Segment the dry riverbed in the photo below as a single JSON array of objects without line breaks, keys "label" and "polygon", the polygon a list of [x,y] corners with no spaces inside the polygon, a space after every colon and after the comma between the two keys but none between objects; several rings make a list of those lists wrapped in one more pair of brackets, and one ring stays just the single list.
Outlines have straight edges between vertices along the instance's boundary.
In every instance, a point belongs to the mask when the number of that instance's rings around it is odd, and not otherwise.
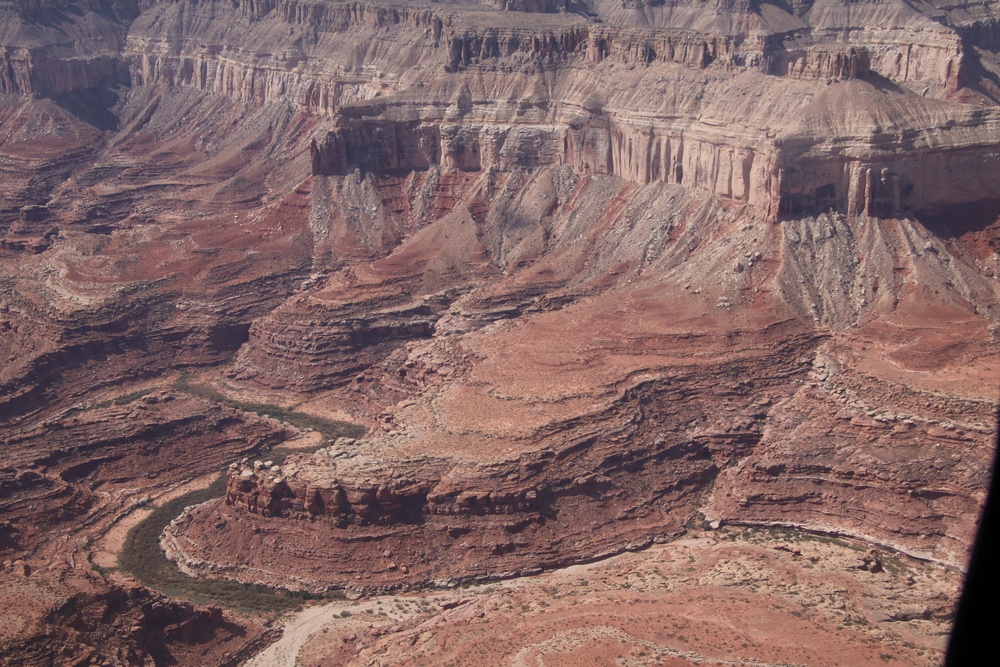
[{"label": "dry riverbed", "polygon": [[957,575],[938,566],[880,553],[881,571],[872,572],[867,546],[798,532],[732,529],[700,533],[643,551],[532,577],[473,587],[315,605],[286,618],[283,637],[248,663],[252,667],[342,665],[731,665],[937,665],[940,661],[949,626]]}]

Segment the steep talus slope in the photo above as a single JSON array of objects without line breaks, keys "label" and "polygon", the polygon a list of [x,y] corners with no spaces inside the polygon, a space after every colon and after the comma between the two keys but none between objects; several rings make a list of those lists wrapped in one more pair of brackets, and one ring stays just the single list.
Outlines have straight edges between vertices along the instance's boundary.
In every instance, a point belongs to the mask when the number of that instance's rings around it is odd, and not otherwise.
[{"label": "steep talus slope", "polygon": [[[996,4],[663,2],[339,3],[314,0],[94,2],[3,2],[0,86],[0,439],[8,456],[0,475],[4,600],[33,595],[32,624],[2,620],[2,646],[38,665],[72,642],[69,655],[127,665],[140,660],[194,662],[205,646],[233,659],[261,636],[211,612],[175,605],[127,585],[127,574],[89,570],[96,548],[133,515],[136,495],[162,497],[200,476],[227,469],[226,497],[189,509],[162,534],[163,549],[189,574],[312,589],[371,592],[499,578],[567,565],[670,539],[691,525],[793,526],[850,536],[926,560],[960,568],[969,547],[990,464],[998,374],[998,41]],[[266,403],[300,416],[349,418],[369,427],[368,435],[267,464],[262,451],[295,435],[293,428],[243,411]],[[45,640],[46,625],[95,615],[102,618]],[[201,621],[216,628],[210,637],[184,634]]]}]

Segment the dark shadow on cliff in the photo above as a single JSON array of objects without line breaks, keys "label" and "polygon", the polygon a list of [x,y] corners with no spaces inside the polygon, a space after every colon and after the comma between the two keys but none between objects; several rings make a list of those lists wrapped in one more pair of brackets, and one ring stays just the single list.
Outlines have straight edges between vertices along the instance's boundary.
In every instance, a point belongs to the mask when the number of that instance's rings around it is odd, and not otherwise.
[{"label": "dark shadow on cliff", "polygon": [[[15,533],[20,532],[10,521],[2,520],[0,523],[0,554],[7,552],[14,552],[22,550],[24,548],[15,537]],[[0,497],[9,495],[0,484]]]},{"label": "dark shadow on cliff", "polygon": [[22,13],[23,17],[31,23],[51,28],[57,28],[68,23],[73,23],[78,18],[82,17],[84,13],[80,7],[72,5],[62,8],[55,8],[37,9]]},{"label": "dark shadow on cliff", "polygon": [[[958,83],[960,87],[967,87],[983,95],[995,103],[1000,103],[1000,74],[986,66],[983,62],[980,50],[973,45],[963,49],[963,66],[960,70]],[[997,54],[992,54],[995,60]],[[997,67],[995,61],[993,67]]]},{"label": "dark shadow on cliff", "polygon": [[111,88],[102,88],[78,89],[56,96],[53,100],[57,105],[87,123],[103,131],[118,131],[120,124],[119,119],[114,110],[119,101],[119,93]]},{"label": "dark shadow on cliff", "polygon": [[920,223],[941,238],[960,237],[969,233],[982,231],[997,224],[1000,219],[1000,199],[991,199],[963,204],[954,204],[942,207],[924,209],[916,212],[915,216]]},{"label": "dark shadow on cliff", "polygon": [[868,83],[879,91],[892,93],[902,95],[911,94],[890,79],[878,74],[875,72],[870,72],[864,76],[862,80]]},{"label": "dark shadow on cliff", "polygon": [[80,7],[78,3],[71,3],[64,7],[38,8],[20,12],[24,19],[34,24],[52,28],[58,28],[67,23],[71,23],[84,16],[88,11],[105,17],[110,20],[125,23],[131,22],[139,13],[139,2],[135,0],[93,0],[86,3],[86,10]]}]

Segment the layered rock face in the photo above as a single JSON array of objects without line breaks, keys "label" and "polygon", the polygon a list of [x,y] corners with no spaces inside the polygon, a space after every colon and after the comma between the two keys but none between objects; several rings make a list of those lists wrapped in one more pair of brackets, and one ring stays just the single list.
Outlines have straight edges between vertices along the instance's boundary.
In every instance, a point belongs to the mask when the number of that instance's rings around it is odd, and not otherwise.
[{"label": "layered rock face", "polygon": [[[992,460],[997,382],[1000,87],[996,4],[913,6],[903,2],[561,2],[433,3],[187,0],[88,4],[67,0],[2,5],[0,88],[0,436],[10,456],[0,474],[0,561],[19,577],[0,586],[0,595],[15,600],[36,567],[55,574],[34,580],[38,619],[68,617],[60,599],[122,607],[90,630],[64,635],[100,659],[127,665],[153,649],[197,665],[195,645],[226,646],[218,655],[240,656],[258,631],[189,638],[181,627],[206,618],[180,606],[128,638],[113,618],[136,619],[141,608],[100,571],[79,575],[134,511],[137,494],[164,497],[195,478],[225,470],[226,497],[186,510],[162,535],[163,550],[189,575],[358,593],[509,577],[643,547],[697,525],[791,526],[849,536],[934,563],[962,567]],[[271,414],[352,419],[370,430],[361,440],[328,443],[275,464],[264,450],[298,434],[290,427],[246,412],[263,406]],[[56,650],[43,629],[4,624],[1,646],[43,664]]]},{"label": "layered rock face", "polygon": [[[891,217],[959,204],[998,199],[996,154],[991,138],[997,131],[997,120],[968,119],[969,126],[955,132],[971,139],[973,146],[964,145],[966,138],[950,141],[925,134],[914,141],[922,147],[904,152],[895,137],[861,146],[801,145],[805,128],[823,124],[819,118],[808,118],[795,139],[746,145],[742,139],[724,140],[706,127],[638,127],[584,111],[560,124],[558,116],[568,116],[565,110],[543,110],[542,117],[556,115],[555,123],[509,126],[477,121],[474,114],[458,112],[455,120],[433,121],[417,110],[412,114],[422,120],[396,121],[377,103],[367,107],[351,107],[339,129],[311,148],[314,174],[343,175],[352,172],[405,172],[440,167],[469,171],[527,169],[567,164],[580,174],[613,174],[641,184],[664,183],[685,185],[757,207],[772,220],[835,211],[852,215]],[[354,120],[354,116],[372,116],[379,120]],[[949,132],[946,128],[934,128],[935,136]],[[855,88],[845,94],[870,92]],[[494,104],[484,102],[494,114]],[[846,138],[831,143],[849,143]]]},{"label": "layered rock face", "polygon": [[[968,281],[970,301],[986,304],[996,286],[970,269],[941,273],[944,250],[923,227],[823,217],[784,227],[763,226],[755,248],[735,254],[717,248],[741,243],[725,233],[708,250],[694,241],[720,233],[716,224],[691,225],[645,268],[670,265],[691,247],[703,266],[726,262],[707,275],[685,262],[675,265],[670,284],[626,291],[629,305],[615,304],[624,292],[568,291],[567,302],[549,305],[524,290],[475,303],[461,298],[437,321],[434,340],[404,342],[379,370],[368,368],[341,396],[394,393],[408,397],[382,418],[381,435],[359,442],[340,442],[326,450],[276,466],[249,460],[231,469],[225,504],[194,509],[168,530],[164,545],[188,572],[206,577],[224,574],[246,580],[282,581],[277,569],[294,562],[295,585],[379,590],[431,581],[475,580],[484,571],[505,574],[574,561],[643,544],[641,535],[671,535],[679,515],[698,507],[714,522],[794,526],[855,536],[917,556],[958,565],[964,557],[989,469],[995,407],[990,378],[971,392],[944,388],[975,357],[987,362],[974,329],[955,331],[941,320],[959,315],[933,294],[947,292],[946,282]],[[588,340],[608,311],[620,313],[613,339]],[[899,299],[899,268],[911,276],[923,296]],[[882,309],[911,335],[885,338]],[[235,558],[219,556],[244,539],[255,546]],[[869,340],[893,341],[886,352],[865,353]],[[786,297],[768,296],[763,285],[779,286]],[[446,577],[434,553],[449,553]],[[302,548],[310,538],[337,548]],[[385,550],[396,556],[370,568]],[[951,335],[965,342],[949,353]],[[818,266],[823,278],[801,277]],[[908,254],[914,245],[925,249],[919,258]],[[534,377],[539,367],[550,369],[543,379]]]},{"label": "layered rock face", "polygon": [[281,441],[285,435],[281,426],[171,392],[148,391],[99,403],[85,403],[53,415],[29,429],[5,423],[3,444],[6,457],[0,469],[0,547],[3,551],[1,597],[8,603],[0,614],[0,640],[6,661],[28,665],[52,664],[53,655],[80,663],[104,659],[114,664],[144,664],[166,659],[192,664],[207,658],[221,665],[261,635],[261,628],[235,625],[229,613],[178,602],[140,586],[116,584],[95,566],[93,541],[159,493],[190,481],[195,476],[214,473],[228,461]]},{"label": "layered rock face", "polygon": [[[349,587],[372,591],[435,581],[460,582],[560,565],[640,546],[675,533],[704,499],[704,492],[730,459],[749,453],[760,437],[767,406],[752,391],[781,394],[806,370],[797,360],[814,345],[810,338],[792,336],[790,340],[747,340],[714,364],[693,361],[669,371],[652,372],[621,387],[595,386],[592,395],[549,397],[552,422],[537,416],[524,425],[509,421],[526,408],[511,398],[510,416],[477,404],[487,399],[447,383],[420,401],[441,402],[445,411],[435,416],[449,425],[440,431],[418,420],[424,405],[415,405],[394,416],[395,435],[375,442],[342,440],[314,455],[290,459],[280,466],[247,460],[231,468],[224,505],[205,505],[189,512],[166,531],[163,547],[190,574],[274,581],[274,563],[292,564],[295,585],[310,587],[344,586],[344,576],[354,580]],[[220,561],[214,547],[245,540],[258,544],[257,528],[264,528],[262,548],[254,555],[242,550],[238,559]],[[306,542],[289,532],[306,522],[312,527]],[[458,426],[479,412],[486,424]],[[662,342],[665,349],[686,339],[673,335]],[[726,403],[724,419],[715,414],[719,399]],[[653,355],[631,363],[663,363]],[[753,389],[739,378],[760,377]]]},{"label": "layered rock face", "polygon": [[102,7],[100,3],[79,3],[62,0],[19,1],[0,4],[0,14],[3,18],[0,57],[3,66],[0,75],[0,93],[44,97],[55,97],[76,90],[128,84],[128,68],[124,66],[121,54],[126,30],[123,23],[138,14],[137,3],[126,0]]},{"label": "layered rock face", "polygon": [[[770,85],[750,77],[744,90],[713,90],[689,70],[683,83],[709,97],[693,108],[676,105],[664,116],[648,98],[615,101],[605,88],[553,95],[512,127],[495,126],[516,94],[457,89],[450,119],[436,122],[441,114],[405,97],[389,105],[362,106],[339,112],[343,128],[332,133],[313,150],[314,173],[332,174],[354,169],[425,169],[434,164],[468,170],[569,164],[582,173],[613,173],[640,183],[678,182],[761,207],[773,218],[829,211],[887,216],[996,196],[989,188],[939,186],[938,174],[954,173],[955,166],[992,169],[993,120],[946,113],[935,123],[933,109],[900,109],[897,99],[869,97],[875,118],[840,118],[850,124],[825,132],[829,119],[790,103],[782,115],[803,121],[803,133],[768,127],[773,113],[762,119],[744,118],[740,101],[733,98]],[[348,104],[412,85],[403,69],[445,68],[447,72],[532,72],[539,68],[646,67],[672,62],[710,73],[754,72],[811,81],[886,80],[947,97],[961,89],[966,46],[958,32],[921,15],[907,16],[907,35],[882,33],[869,27],[905,9],[863,4],[848,19],[834,7],[814,7],[804,16],[752,13],[748,7],[725,7],[725,14],[755,27],[714,31],[694,20],[670,22],[655,32],[624,25],[607,27],[559,15],[541,21],[537,31],[525,31],[508,20],[487,28],[478,15],[440,15],[431,11],[362,5],[267,4],[242,6],[240,20],[215,21],[232,54],[203,42],[198,30],[215,16],[205,7],[181,15],[183,3],[149,12],[149,21],[174,20],[189,44],[182,58],[172,54],[168,43],[142,37],[147,19],[140,17],[127,47],[133,78],[140,83],[165,83],[224,93],[254,103],[287,98],[300,109],[328,115]],[[368,31],[386,32],[380,43],[396,48],[395,73],[375,87],[351,62],[369,48],[357,40]],[[238,52],[240,45],[266,39],[287,28],[291,50],[266,59]],[[790,86],[773,94],[811,99],[817,88]],[[823,36],[846,30],[853,36],[847,47],[835,47]],[[366,52],[375,68],[391,69],[384,53]],[[872,85],[836,91],[837,98],[868,94]],[[733,106],[728,118],[699,119],[702,108],[716,115]],[[478,128],[477,108],[486,107],[490,125]],[[719,125],[737,125],[725,140],[719,139]],[[909,133],[904,150],[892,121]],[[983,183],[997,180],[987,171]]]},{"label": "layered rock face", "polygon": [[[4,621],[9,623],[13,618],[38,632],[24,641],[5,644],[5,659],[18,664],[39,665],[50,662],[53,653],[78,664],[111,658],[115,664],[153,664],[167,655],[176,656],[185,662],[209,659],[219,660],[219,664],[234,664],[243,656],[238,649],[244,639],[237,634],[218,607],[198,608],[189,603],[175,601],[140,586],[104,588],[96,575],[79,574],[65,582],[45,571],[35,571],[21,563],[12,567],[6,562],[3,567],[4,575],[22,594],[15,613],[3,612]],[[56,608],[43,615],[38,613],[46,602]],[[46,589],[46,583],[58,591],[54,599],[45,599],[53,592]]]}]

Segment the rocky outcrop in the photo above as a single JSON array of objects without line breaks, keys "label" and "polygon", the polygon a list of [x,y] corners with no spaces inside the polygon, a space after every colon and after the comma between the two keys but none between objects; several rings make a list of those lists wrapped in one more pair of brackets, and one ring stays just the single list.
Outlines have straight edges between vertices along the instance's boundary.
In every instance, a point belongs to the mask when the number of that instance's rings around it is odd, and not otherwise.
[{"label": "rocky outcrop", "polygon": [[[280,325],[271,320],[264,320],[254,326],[250,335],[265,342],[261,348],[246,351],[241,358],[238,372],[233,375],[241,379],[255,378],[259,381],[286,386],[293,384],[303,391],[311,391],[352,382],[380,356],[408,340],[433,336],[435,320],[439,317],[440,305],[431,300],[426,303],[384,307],[379,312],[373,302],[368,307],[344,309],[339,312],[323,308],[318,304],[308,304],[304,315],[309,320],[282,321]],[[300,313],[288,316],[298,318]]]},{"label": "rocky outcrop", "polygon": [[[536,516],[551,508],[553,500],[546,485],[522,478],[517,469],[538,469],[549,455],[511,465],[490,468],[462,467],[449,470],[449,461],[432,459],[394,462],[394,466],[405,473],[396,477],[389,469],[362,458],[355,462],[357,442],[343,438],[310,460],[294,461],[284,466],[276,466],[267,461],[243,462],[230,467],[225,502],[264,517],[324,518],[342,527],[352,524],[364,526],[421,523],[426,515],[465,516],[528,514]],[[593,477],[573,482],[577,486],[593,482]]]},{"label": "rocky outcrop", "polygon": [[[689,519],[721,467],[754,448],[766,412],[736,380],[761,363],[775,371],[757,387],[777,391],[800,373],[794,350],[811,342],[797,338],[790,348],[772,356],[761,349],[745,358],[668,374],[669,378],[634,383],[598,411],[547,424],[520,444],[499,432],[490,438],[498,452],[520,446],[520,454],[496,456],[479,450],[474,461],[441,454],[407,455],[410,430],[450,443],[456,436],[439,426],[392,423],[394,435],[372,441],[343,439],[313,454],[290,457],[280,464],[250,458],[230,467],[225,501],[192,508],[167,529],[162,540],[168,555],[195,576],[231,576],[244,580],[276,580],[273,562],[297,562],[295,584],[310,588],[334,585],[333,571],[322,552],[298,547],[295,535],[302,525],[315,526],[325,542],[338,545],[338,557],[369,558],[388,550],[406,557],[388,570],[372,569],[356,587],[368,590],[427,582],[436,578],[429,550],[444,549],[454,554],[450,579],[489,577],[510,570],[586,560],[640,539],[632,527],[643,526],[647,534],[668,535]],[[254,544],[253,525],[267,525],[266,547],[234,557],[222,555],[245,533]],[[725,420],[714,420],[705,410],[720,385],[736,399]],[[446,401],[449,383],[432,393]],[[224,532],[213,536],[210,526],[225,524]],[[449,424],[453,417],[442,415],[432,421]]]},{"label": "rocky outcrop", "polygon": [[53,98],[75,90],[112,87],[129,84],[128,69],[122,62],[122,49],[127,21],[137,13],[137,4],[128,0],[106,4],[61,0],[20,0],[0,8],[5,24],[0,32],[0,93]]},{"label": "rocky outcrop", "polygon": [[[698,126],[681,129],[642,127],[604,115],[587,114],[569,124],[519,125],[479,125],[466,121],[386,121],[378,119],[380,106],[376,104],[342,114],[341,127],[310,147],[314,175],[344,175],[359,169],[362,173],[397,174],[442,167],[467,171],[530,169],[568,164],[580,175],[610,174],[641,184],[662,183],[683,185],[757,207],[774,220],[834,211],[852,215],[893,217],[945,206],[1000,198],[995,151],[987,138],[998,119],[983,122],[971,135],[954,125],[924,130],[912,142],[923,146],[905,151],[890,135],[859,148],[867,156],[857,159],[831,154],[816,145],[802,147],[799,141],[727,141]],[[940,133],[954,133],[959,142],[940,141]],[[954,145],[971,139],[974,145],[963,148]]]},{"label": "rocky outcrop", "polygon": [[869,77],[871,73],[871,59],[869,51],[863,47],[838,48],[825,45],[820,45],[802,50],[787,50],[772,56],[768,65],[771,74],[796,78],[817,80],[830,79],[848,80]]},{"label": "rocky outcrop", "polygon": [[825,211],[835,211],[851,215],[867,215],[877,217],[897,217],[914,214],[925,210],[1000,198],[1000,188],[995,185],[1000,174],[995,152],[987,145],[970,148],[954,148],[943,146],[936,149],[915,149],[904,153],[894,148],[881,159],[854,160],[840,158],[804,159],[798,164],[778,167],[776,177],[780,191],[779,216],[793,218]]},{"label": "rocky outcrop", "polygon": [[343,175],[357,170],[381,174],[404,173],[438,166],[466,171],[529,169],[569,164],[579,175],[603,174],[615,175],[640,184],[661,183],[683,185],[772,211],[776,209],[778,180],[773,155],[761,154],[751,146],[731,146],[717,140],[701,140],[682,131],[660,133],[652,128],[637,128],[596,117],[576,125],[482,126],[460,122],[435,125],[419,122],[398,123],[374,121],[350,122],[311,147],[313,170],[317,175]]},{"label": "rocky outcrop", "polygon": [[[915,412],[895,412],[872,406],[858,390],[857,378],[844,378],[838,365],[831,360],[818,367],[814,375],[823,385],[804,390],[774,414],[774,426],[765,433],[755,453],[722,475],[705,513],[712,519],[754,525],[791,525],[838,533],[884,544],[925,559],[940,560],[959,567],[964,563],[967,537],[975,532],[974,517],[990,462],[974,452],[987,448],[994,435],[996,407],[992,402],[973,402],[947,409],[938,397],[913,396]],[[808,438],[816,442],[806,458],[793,453]],[[962,415],[961,423],[941,416]]]},{"label": "rocky outcrop", "polygon": [[[307,113],[330,115],[342,104],[379,95],[382,87],[361,71],[363,60],[356,63],[353,47],[362,48],[361,35],[390,30],[405,47],[420,53],[439,44],[443,28],[442,19],[430,10],[356,3],[321,3],[292,1],[240,2],[234,15],[221,22],[211,6],[182,3],[156,3],[132,25],[124,52],[132,80],[138,85],[161,85],[191,87],[208,92],[225,95],[253,105],[280,102]],[[278,26],[291,32],[280,37],[290,43],[290,49],[260,57],[245,46],[268,39]],[[178,53],[173,39],[162,39],[155,28],[161,20],[176,21],[187,47]],[[203,23],[218,22],[218,32],[203,32]],[[199,20],[185,19],[185,10]]]},{"label": "rocky outcrop", "polygon": [[489,3],[500,11],[508,11],[532,13],[543,13],[564,12],[576,10],[581,11],[583,8],[578,9],[578,3],[573,0],[494,0]]},{"label": "rocky outcrop", "polygon": [[[25,665],[43,665],[48,655],[57,654],[73,664],[142,664],[162,660],[174,662],[191,660],[195,655],[210,655],[221,663],[239,647],[241,639],[233,630],[233,623],[219,606],[197,607],[187,602],[178,602],[141,586],[103,585],[96,576],[83,577],[91,587],[85,591],[73,591],[60,582],[53,582],[47,573],[12,567],[8,560],[0,569],[10,581],[36,593],[43,592],[46,582],[64,595],[61,599],[48,601],[51,605],[39,619],[31,637],[15,638],[5,635],[0,641],[6,660]],[[33,616],[36,603],[19,607]],[[255,639],[262,633],[258,627],[247,633]]]},{"label": "rocky outcrop", "polygon": [[122,64],[117,54],[100,55],[88,58],[54,59],[43,53],[21,50],[1,49],[0,54],[0,93],[46,97],[54,97],[76,90],[129,84],[128,71]]},{"label": "rocky outcrop", "polygon": [[[459,10],[395,8],[361,3],[316,5],[305,1],[241,4],[237,19],[208,34],[199,27],[216,20],[206,5],[189,8],[198,21],[180,17],[180,5],[157,5],[133,25],[125,52],[136,84],[180,86],[226,95],[255,106],[278,102],[303,112],[335,118],[335,130],[316,140],[311,150],[313,174],[340,175],[354,171],[401,174],[436,167],[472,171],[571,164],[580,174],[614,174],[640,184],[677,183],[755,206],[772,220],[833,210],[853,215],[902,215],[930,207],[993,198],[992,190],[941,184],[937,176],[924,182],[918,175],[977,164],[991,169],[992,119],[961,120],[959,132],[928,108],[893,127],[850,116],[841,119],[850,125],[829,138],[840,147],[832,153],[823,141],[788,132],[783,118],[796,117],[796,110],[760,118],[703,119],[697,108],[662,113],[648,100],[638,116],[634,96],[616,103],[587,93],[557,94],[527,117],[511,102],[510,91],[518,77],[550,69],[637,67],[653,70],[678,65],[716,77],[760,73],[801,81],[854,83],[887,79],[910,88],[927,83],[923,94],[951,95],[960,88],[964,48],[962,38],[953,30],[914,18],[917,34],[904,43],[897,33],[866,25],[841,46],[827,36],[869,16],[874,21],[884,10],[864,2],[856,18],[824,10],[803,15],[814,24],[807,30],[723,29],[716,34],[680,23],[656,30],[597,23],[566,15],[548,17],[533,30],[508,24],[490,25]],[[365,46],[374,34],[405,56],[406,65],[457,75],[448,93],[450,109],[428,102],[403,71],[383,67],[384,57]],[[242,45],[266,39],[279,28],[292,36],[290,50],[258,57]],[[150,33],[157,20],[178,23],[186,46],[180,54]],[[690,71],[678,75],[685,96],[706,87],[705,80]],[[485,90],[466,91],[464,73],[488,78]],[[723,10],[764,26],[750,7],[727,7]],[[789,86],[783,95],[802,96],[804,106],[815,89]],[[717,103],[738,106],[719,89]]]},{"label": "rocky outcrop", "polygon": [[343,103],[371,97],[377,92],[364,81],[341,80],[329,75],[305,75],[274,68],[255,67],[239,60],[225,60],[209,56],[198,56],[180,59],[156,54],[143,54],[132,59],[128,67],[133,81],[138,85],[151,85],[188,86],[209,92],[230,96],[244,102],[261,104],[280,100],[300,110],[328,116]]}]

